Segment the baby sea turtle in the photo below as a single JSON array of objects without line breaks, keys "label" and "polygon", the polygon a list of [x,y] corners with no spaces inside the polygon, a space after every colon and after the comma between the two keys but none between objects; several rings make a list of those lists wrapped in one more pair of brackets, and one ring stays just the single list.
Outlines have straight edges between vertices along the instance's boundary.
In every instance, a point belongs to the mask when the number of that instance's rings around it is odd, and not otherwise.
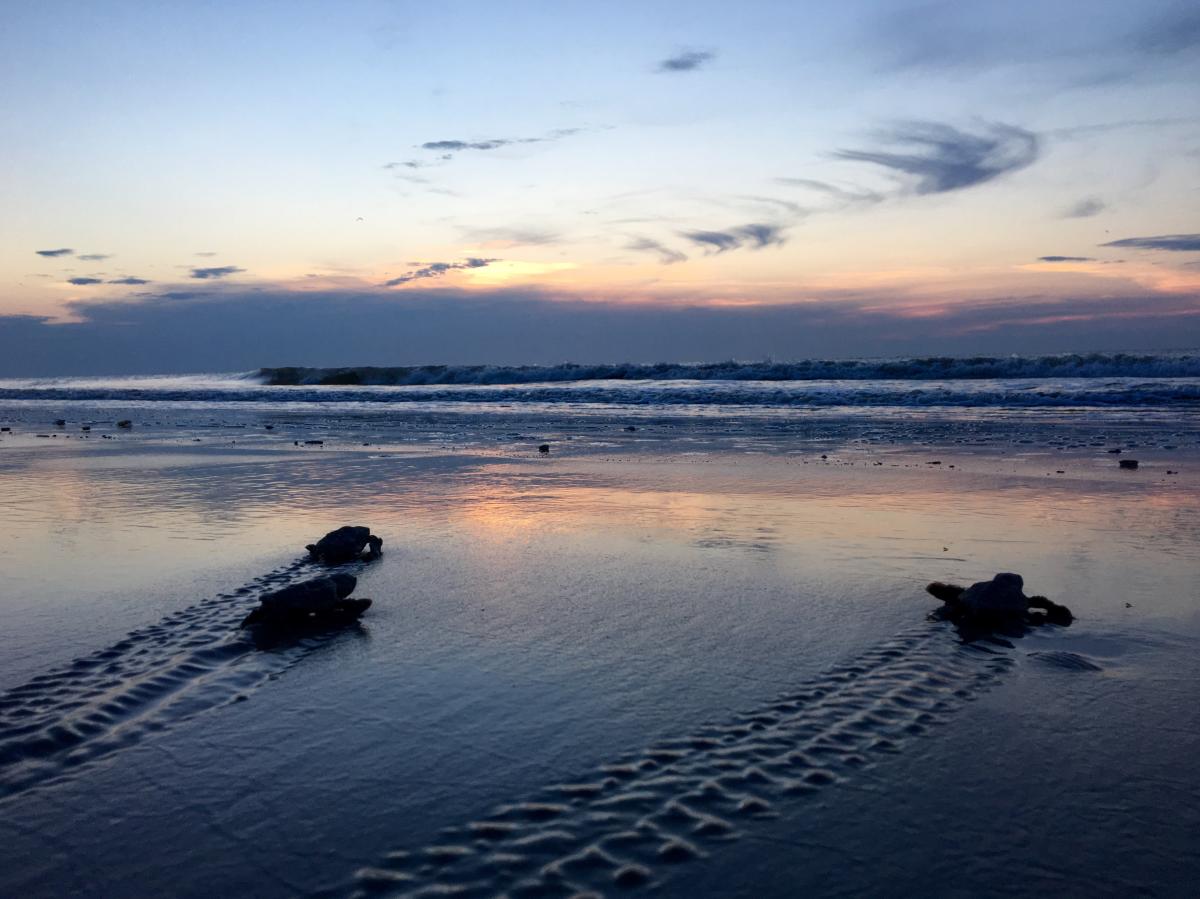
[{"label": "baby sea turtle", "polygon": [[362,558],[375,559],[381,556],[383,540],[371,533],[368,526],[343,526],[327,534],[316,543],[305,546],[311,558],[329,564],[340,564]]},{"label": "baby sea turtle", "polygon": [[300,582],[263,595],[260,600],[260,606],[249,613],[239,626],[244,628],[253,626],[278,629],[321,628],[333,627],[355,621],[373,603],[369,598],[353,599],[348,597],[355,587],[358,579],[349,574],[333,574]]},{"label": "baby sea turtle", "polygon": [[967,588],[957,585],[934,582],[926,587],[926,591],[946,604],[940,611],[940,616],[956,622],[986,627],[1017,623],[1034,624],[1049,623],[1068,626],[1075,618],[1067,607],[1053,602],[1042,596],[1027,597],[1023,592],[1023,578],[1017,573],[999,573],[990,581],[978,582]]}]

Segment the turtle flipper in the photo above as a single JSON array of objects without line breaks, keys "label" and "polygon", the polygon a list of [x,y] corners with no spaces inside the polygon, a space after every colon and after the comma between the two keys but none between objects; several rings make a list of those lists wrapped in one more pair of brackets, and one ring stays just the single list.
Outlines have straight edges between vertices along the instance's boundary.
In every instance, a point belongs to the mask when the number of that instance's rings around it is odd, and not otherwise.
[{"label": "turtle flipper", "polygon": [[964,592],[965,588],[961,586],[939,582],[932,582],[925,588],[927,592],[945,603],[954,603],[958,602]]}]

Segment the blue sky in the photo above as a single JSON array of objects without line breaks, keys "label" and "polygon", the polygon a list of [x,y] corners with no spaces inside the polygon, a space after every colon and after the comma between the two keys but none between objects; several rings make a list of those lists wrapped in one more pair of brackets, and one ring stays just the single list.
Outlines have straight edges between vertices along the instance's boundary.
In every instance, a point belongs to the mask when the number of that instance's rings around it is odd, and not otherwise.
[{"label": "blue sky", "polygon": [[[855,3],[46,3],[10,9],[0,39],[0,142],[7,158],[0,179],[0,345],[8,372],[89,370],[115,364],[81,350],[121,312],[130,367],[170,364],[180,354],[162,351],[183,320],[211,314],[214,332],[189,367],[224,369],[248,364],[226,322],[235,308],[272,351],[249,365],[312,361],[333,310],[358,304],[401,326],[385,346],[344,338],[326,362],[497,361],[512,348],[471,340],[522,308],[541,358],[511,361],[609,360],[627,353],[685,359],[752,353],[874,355],[901,352],[1100,348],[1123,338],[1141,348],[1200,344],[1200,195],[1200,11],[1185,2]],[[648,313],[675,321],[651,347],[635,338]],[[286,341],[270,329],[281,313],[293,323]],[[755,338],[766,307],[777,326]],[[595,343],[565,337],[593,327]],[[422,341],[407,339],[416,316]]]}]

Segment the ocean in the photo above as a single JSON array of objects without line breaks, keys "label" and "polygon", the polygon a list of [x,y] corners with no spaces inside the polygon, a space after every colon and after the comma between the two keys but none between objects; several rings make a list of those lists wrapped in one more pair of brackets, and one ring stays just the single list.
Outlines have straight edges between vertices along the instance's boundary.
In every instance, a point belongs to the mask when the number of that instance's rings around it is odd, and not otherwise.
[{"label": "ocean", "polygon": [[426,407],[439,404],[461,407],[516,404],[549,408],[565,404],[581,407],[688,407],[689,414],[716,406],[796,409],[842,407],[919,408],[1167,408],[1200,406],[1200,353],[1098,354],[1075,355],[828,361],[626,365],[353,367],[349,368],[267,368],[247,373],[95,378],[0,379],[0,403],[68,402],[117,405],[207,403],[220,408],[237,408],[232,404],[321,404],[326,408],[364,409],[376,404]]}]

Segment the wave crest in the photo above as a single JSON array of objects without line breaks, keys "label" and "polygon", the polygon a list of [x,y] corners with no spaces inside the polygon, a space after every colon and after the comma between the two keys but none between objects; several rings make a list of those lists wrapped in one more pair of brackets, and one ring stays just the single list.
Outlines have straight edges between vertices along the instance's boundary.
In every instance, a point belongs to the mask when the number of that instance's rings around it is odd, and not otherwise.
[{"label": "wave crest", "polygon": [[521,366],[443,365],[383,367],[364,366],[333,368],[278,367],[261,369],[258,374],[262,382],[273,386],[409,386],[526,384],[611,380],[786,381],[837,380],[925,380],[1130,377],[1149,378],[1200,377],[1200,354],[1184,353],[1158,354],[1093,353],[1032,356],[927,357],[884,359],[821,360],[697,363],[628,363],[587,365],[572,363]]}]

